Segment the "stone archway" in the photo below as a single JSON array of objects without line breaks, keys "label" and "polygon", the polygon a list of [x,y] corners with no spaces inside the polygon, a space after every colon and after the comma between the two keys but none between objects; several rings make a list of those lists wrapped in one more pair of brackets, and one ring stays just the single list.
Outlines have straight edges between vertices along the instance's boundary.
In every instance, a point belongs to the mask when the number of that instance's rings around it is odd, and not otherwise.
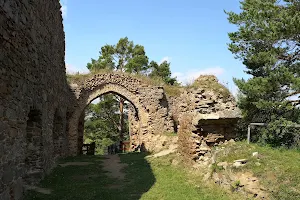
[{"label": "stone archway", "polygon": [[128,75],[115,73],[109,73],[107,74],[97,74],[79,83],[71,84],[72,89],[76,96],[77,100],[73,114],[70,120],[68,137],[69,141],[69,152],[72,156],[78,154],[79,145],[78,139],[81,134],[78,129],[78,124],[85,108],[91,101],[100,96],[109,93],[114,93],[129,101],[133,105],[137,115],[138,123],[136,123],[138,131],[137,130],[138,137],[134,137],[139,141],[132,141],[139,144],[144,144],[146,149],[151,147],[150,141],[148,136],[158,134],[167,131],[173,131],[173,123],[169,115],[163,88],[161,87],[148,85],[139,80]]}]

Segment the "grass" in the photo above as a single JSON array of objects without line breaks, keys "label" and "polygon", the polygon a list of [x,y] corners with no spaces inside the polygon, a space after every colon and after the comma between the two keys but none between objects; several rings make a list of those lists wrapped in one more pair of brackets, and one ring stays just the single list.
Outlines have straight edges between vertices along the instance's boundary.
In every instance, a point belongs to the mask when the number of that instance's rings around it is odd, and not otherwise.
[{"label": "grass", "polygon": [[176,166],[172,166],[171,162],[173,160],[172,156],[166,156],[168,157],[153,158],[149,160],[153,173],[156,179],[155,183],[147,193],[143,194],[142,200],[192,200],[221,200],[240,199],[244,199],[239,196],[232,194],[230,194],[220,188],[216,185],[209,184],[202,181],[202,174],[188,171],[184,167],[180,165]]},{"label": "grass", "polygon": [[[249,159],[245,167],[236,170],[249,171],[253,172],[256,177],[258,177],[263,185],[268,191],[272,199],[288,200],[289,199],[300,199],[300,154],[299,150],[276,149],[269,147],[252,144],[249,145],[244,142],[237,142],[233,144],[226,145],[226,148],[219,153],[217,162],[225,161],[228,162],[232,162],[238,159]],[[252,152],[258,152],[259,154],[258,158],[252,156]]]},{"label": "grass", "polygon": [[173,137],[174,136],[178,136],[178,134],[174,132],[164,132],[163,135]]},{"label": "grass", "polygon": [[[46,176],[44,180],[43,179],[38,187],[48,188],[54,191],[50,195],[38,193],[33,191],[28,191],[25,196],[25,200],[74,200],[78,200],[82,199],[91,200],[95,198],[100,195],[107,199],[111,196],[109,192],[114,192],[105,186],[114,183],[116,180],[107,177],[101,167],[102,160],[103,158],[95,156],[96,157],[86,156],[84,157],[77,157],[64,160],[67,161],[73,161],[84,162],[86,161],[94,163],[92,165],[84,166],[78,166],[56,167],[50,175]],[[84,178],[88,175],[98,175],[96,176],[91,176],[91,178]]]},{"label": "grass", "polygon": [[224,99],[228,99],[230,96],[230,92],[228,88],[227,88],[223,85],[217,81],[215,79],[217,78],[213,75],[201,75],[200,77],[196,79],[193,83],[189,84],[188,87],[193,88],[200,88],[210,90],[216,92],[217,94],[221,94],[224,98]]},{"label": "grass", "polygon": [[[25,200],[95,200],[99,199],[112,200],[135,200],[139,199],[146,200],[200,200],[218,200],[241,199],[231,195],[216,186],[211,185],[207,185],[201,181],[201,176],[188,172],[182,166],[173,166],[171,163],[173,159],[172,155],[170,156],[158,158],[149,158],[145,159],[146,154],[140,153],[131,153],[129,154],[120,154],[121,163],[127,163],[128,167],[124,168],[125,180],[121,181],[108,177],[105,173],[101,166],[104,158],[100,156],[85,156],[70,158],[61,161],[61,162],[72,161],[83,161],[92,162],[92,165],[82,166],[57,167],[40,183],[40,187],[48,188],[54,190],[50,195],[42,194],[32,191],[26,192]],[[112,187],[117,184],[121,184],[121,187]]]}]

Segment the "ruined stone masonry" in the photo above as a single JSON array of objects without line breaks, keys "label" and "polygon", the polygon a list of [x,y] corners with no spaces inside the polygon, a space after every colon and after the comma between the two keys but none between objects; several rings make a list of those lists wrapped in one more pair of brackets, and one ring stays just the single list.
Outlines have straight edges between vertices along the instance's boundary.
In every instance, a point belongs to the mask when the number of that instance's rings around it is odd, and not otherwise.
[{"label": "ruined stone masonry", "polygon": [[83,138],[84,108],[94,99],[106,93],[115,93],[132,103],[131,113],[129,117],[131,126],[130,131],[132,151],[142,144],[149,151],[157,151],[167,143],[174,143],[177,139],[170,139],[163,134],[167,132],[178,132],[178,149],[180,154],[193,161],[199,161],[209,155],[210,147],[226,139],[232,138],[234,122],[240,116],[233,98],[225,99],[212,91],[200,89],[185,89],[178,97],[167,97],[163,87],[146,84],[136,78],[122,74],[113,73],[103,74],[96,74],[86,79],[81,83],[67,83],[65,72],[65,41],[59,0],[37,0],[33,1],[15,0],[1,0],[0,5],[0,200],[21,199],[23,194],[23,186],[37,183],[54,167],[58,158],[81,153]]},{"label": "ruined stone masonry", "polygon": [[132,126],[131,129],[131,145],[133,149],[142,144],[146,147],[151,146],[151,141],[147,141],[145,135],[155,135],[164,132],[173,131],[173,122],[168,112],[167,101],[162,87],[147,85],[141,81],[124,74],[112,73],[108,73],[106,74],[97,74],[85,80],[79,84],[71,84],[72,90],[78,100],[74,105],[74,111],[70,118],[69,127],[69,150],[72,155],[76,155],[81,148],[81,144],[78,144],[78,141],[82,141],[83,135],[83,129],[78,129],[78,124],[80,117],[84,112],[85,107],[96,98],[104,94],[110,93],[114,93],[120,96],[130,102],[132,106],[132,111],[134,114],[130,116]]},{"label": "ruined stone masonry", "polygon": [[[211,156],[211,147],[212,147],[231,139],[235,137],[234,127],[241,115],[234,98],[231,94],[223,94],[206,87],[199,87],[195,88],[190,88],[183,91],[180,96],[169,98],[170,112],[174,120],[174,123],[178,126],[179,152],[185,158],[196,161],[207,161]],[[217,77],[209,75],[210,76],[201,76],[195,81],[212,83],[214,84],[218,84]]]}]

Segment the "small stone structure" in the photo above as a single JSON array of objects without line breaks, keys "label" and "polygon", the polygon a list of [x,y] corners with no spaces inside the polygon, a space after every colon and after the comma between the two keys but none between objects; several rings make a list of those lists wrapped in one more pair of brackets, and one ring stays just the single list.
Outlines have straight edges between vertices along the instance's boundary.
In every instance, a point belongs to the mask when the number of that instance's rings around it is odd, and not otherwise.
[{"label": "small stone structure", "polygon": [[178,143],[176,138],[170,139],[171,143],[176,141],[180,152],[186,159],[197,160],[209,155],[210,147],[222,140],[232,137],[232,128],[239,115],[233,98],[225,99],[212,91],[200,89],[193,89],[183,90],[181,95],[177,97],[167,97],[163,87],[153,86],[127,75],[114,73],[104,74],[96,74],[79,84],[68,84],[66,78],[64,57],[65,53],[64,34],[60,9],[61,7],[58,0],[38,0],[34,1],[12,0],[0,1],[0,145],[0,200],[22,199],[23,185],[36,183],[55,166],[57,158],[80,153],[83,142],[84,109],[94,98],[107,93],[116,93],[133,104],[129,116],[130,124],[131,146],[133,150],[140,145],[151,151],[155,151],[168,142],[168,137],[162,134],[169,132],[178,132]]},{"label": "small stone structure", "polygon": [[[177,125],[179,141],[179,151],[183,158],[185,158],[189,160],[200,161],[206,160],[210,155],[211,147],[218,145],[218,144],[235,137],[234,126],[241,115],[234,98],[228,91],[220,91],[221,90],[227,90],[224,86],[220,85],[216,77],[211,75],[202,75],[195,82],[205,83],[194,88],[185,89],[180,96],[169,98],[170,112],[175,124]],[[219,87],[219,91],[216,91],[207,84],[217,85]]]}]

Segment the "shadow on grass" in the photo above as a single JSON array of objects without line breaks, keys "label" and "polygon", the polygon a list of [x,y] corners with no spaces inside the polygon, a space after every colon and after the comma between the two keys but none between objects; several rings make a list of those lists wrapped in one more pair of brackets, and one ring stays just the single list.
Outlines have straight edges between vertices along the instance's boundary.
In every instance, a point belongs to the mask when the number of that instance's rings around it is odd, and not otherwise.
[{"label": "shadow on grass", "polygon": [[148,154],[142,153],[132,153],[128,154],[119,154],[122,163],[129,165],[122,170],[125,174],[125,179],[121,180],[109,177],[103,169],[102,165],[104,157],[100,156],[83,156],[71,157],[61,160],[60,163],[69,162],[91,162],[92,164],[84,166],[75,166],[57,167],[48,175],[42,180],[38,186],[44,188],[52,189],[52,194],[43,194],[32,191],[27,191],[25,195],[25,200],[96,200],[100,199],[109,200],[126,200],[128,199],[133,200],[140,199],[142,195],[150,189],[155,182],[155,178],[153,174],[149,163],[143,158]]}]

